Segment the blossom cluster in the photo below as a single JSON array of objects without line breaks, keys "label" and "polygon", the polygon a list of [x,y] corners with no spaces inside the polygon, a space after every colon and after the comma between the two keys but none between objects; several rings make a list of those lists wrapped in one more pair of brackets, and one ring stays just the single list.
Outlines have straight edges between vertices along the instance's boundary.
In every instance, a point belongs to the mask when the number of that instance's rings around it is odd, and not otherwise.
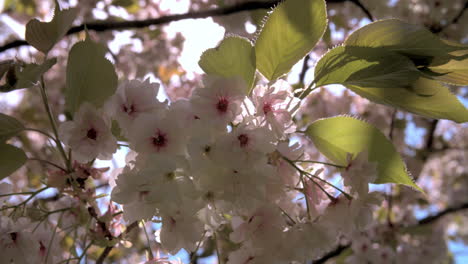
[{"label": "blossom cluster", "polygon": [[64,143],[71,148],[75,159],[84,163],[97,159],[109,159],[118,147],[117,140],[112,133],[112,122],[116,121],[131,150],[127,165],[117,177],[112,192],[112,200],[123,206],[123,218],[129,223],[140,220],[151,220],[163,223],[158,237],[164,249],[173,255],[181,249],[193,251],[204,236],[226,235],[232,244],[223,249],[227,263],[281,263],[314,259],[333,247],[340,238],[347,237],[360,230],[365,230],[372,219],[371,207],[382,202],[378,193],[369,193],[368,184],[374,180],[377,172],[375,164],[368,162],[367,151],[355,157],[349,156],[349,164],[342,172],[346,192],[327,182],[323,175],[324,169],[307,162],[308,155],[294,139],[296,128],[291,116],[299,103],[293,96],[290,85],[282,79],[271,85],[257,85],[247,97],[249,89],[243,79],[206,76],[203,87],[196,88],[189,99],[161,102],[157,100],[159,85],[148,81],[124,81],[101,110],[84,102],[73,119],[61,125],[60,130]]}]

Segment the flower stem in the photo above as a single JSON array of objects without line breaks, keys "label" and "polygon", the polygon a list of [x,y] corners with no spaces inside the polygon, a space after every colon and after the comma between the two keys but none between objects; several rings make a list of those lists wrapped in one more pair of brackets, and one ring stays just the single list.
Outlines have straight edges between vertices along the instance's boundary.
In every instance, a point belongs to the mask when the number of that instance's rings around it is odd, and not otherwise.
[{"label": "flower stem", "polygon": [[53,137],[53,136],[46,132],[40,129],[30,128],[24,128],[24,131],[30,131],[37,132],[51,139],[55,142],[57,141],[57,139]]},{"label": "flower stem", "polygon": [[56,225],[52,234],[51,240],[50,240],[48,245],[46,258],[44,263],[48,263],[47,261],[49,257],[51,249],[52,244],[54,240],[58,227],[61,223],[61,221],[64,213],[63,211],[60,215]]},{"label": "flower stem", "polygon": [[68,171],[64,168],[54,163],[47,160],[45,160],[37,158],[28,158],[28,160],[32,161],[36,161],[50,165],[55,167],[65,172],[66,172]]},{"label": "flower stem", "polygon": [[313,163],[326,165],[335,167],[340,168],[346,168],[345,166],[334,164],[326,162],[317,161],[311,160],[294,160],[291,162],[296,162],[309,163]]},{"label": "flower stem", "polygon": [[17,205],[4,207],[0,209],[0,211],[6,210],[7,209],[16,208],[22,206],[26,204],[34,197],[43,191],[49,188],[48,186],[45,187],[40,189],[36,191],[31,193],[30,197],[29,197],[24,201]]},{"label": "flower stem", "polygon": [[47,95],[45,88],[45,83],[44,78],[45,77],[41,76],[40,86],[40,90],[43,103],[49,119],[55,138],[55,142],[60,153],[64,161],[65,166],[67,166],[68,171],[71,171],[71,168],[69,166],[69,162],[66,154],[59,138],[56,122],[51,110]]},{"label": "flower stem", "polygon": [[148,234],[146,230],[146,223],[143,219],[142,222],[142,227],[145,234],[146,239],[148,244],[148,249],[149,257],[151,260],[154,259],[154,256],[151,249],[151,245],[150,240]]}]

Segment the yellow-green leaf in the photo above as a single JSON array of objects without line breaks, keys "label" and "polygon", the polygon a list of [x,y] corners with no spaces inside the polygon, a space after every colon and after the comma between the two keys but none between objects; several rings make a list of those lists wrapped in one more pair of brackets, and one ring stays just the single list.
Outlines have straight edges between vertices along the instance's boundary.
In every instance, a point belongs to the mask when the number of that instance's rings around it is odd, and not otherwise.
[{"label": "yellow-green leaf", "polygon": [[60,10],[57,1],[52,21],[48,22],[41,22],[36,19],[33,19],[28,22],[26,26],[26,32],[25,34],[27,42],[34,47],[45,54],[47,54],[52,48],[66,33],[70,28],[77,14],[77,9],[73,8],[72,9]]},{"label": "yellow-green leaf", "polygon": [[73,113],[78,110],[79,106],[84,102],[89,102],[98,108],[102,106],[105,101],[115,92],[117,84],[117,76],[113,64],[105,58],[106,49],[101,44],[94,42],[87,36],[86,40],[75,44],[70,51],[67,65],[66,88],[65,97],[67,110]]},{"label": "yellow-green leaf", "polygon": [[347,88],[368,99],[378,103],[394,106],[416,114],[431,118],[440,119],[446,119],[461,123],[468,122],[468,111],[455,95],[452,94],[448,88],[436,81],[425,78],[420,78],[413,83],[411,87],[405,88],[402,87],[388,88],[361,87],[348,84]]},{"label": "yellow-green leaf", "polygon": [[436,60],[429,65],[428,68],[431,72],[438,73],[434,78],[440,81],[451,84],[461,86],[468,85],[468,50],[461,51],[457,51],[450,53],[456,57],[446,62],[440,62]]},{"label": "yellow-green leaf", "polygon": [[250,41],[244,38],[236,36],[230,36],[221,41],[221,43],[215,48],[209,49],[202,54],[199,63],[200,67],[208,74],[213,74],[222,76],[227,78],[236,76],[241,77],[246,81],[249,89],[251,89],[254,81],[256,66],[255,50]]},{"label": "yellow-green leaf", "polygon": [[421,75],[410,59],[397,53],[387,51],[381,48],[374,48],[350,46],[338,46],[327,53],[319,60],[315,68],[315,81],[317,86],[331,84],[354,85],[366,87],[392,88],[409,86],[413,82]]},{"label": "yellow-green leaf", "polygon": [[255,46],[257,69],[268,79],[272,81],[289,72],[293,65],[295,64],[312,50],[325,31],[327,23],[325,0],[287,0],[276,7],[268,18],[256,41]]},{"label": "yellow-green leaf", "polygon": [[[452,120],[460,123],[468,121],[468,111],[448,89],[437,81],[422,77],[423,73],[417,69],[411,60],[405,56],[398,53],[379,48],[348,46],[340,46],[330,51],[319,60],[315,69],[316,86],[331,84],[341,84],[360,95],[374,102],[397,107],[413,113],[431,118]],[[444,75],[430,77],[435,79],[444,78]],[[460,76],[452,73],[452,77]]]},{"label": "yellow-green leaf", "polygon": [[412,180],[401,157],[391,142],[375,127],[363,121],[351,117],[343,116],[338,116],[319,120],[311,124],[307,129],[306,134],[312,141],[319,151],[338,165],[347,166],[347,153],[351,153],[354,157],[361,152],[367,150],[369,162],[377,162],[378,175],[375,183],[394,183],[407,185],[422,191]]},{"label": "yellow-green leaf", "polygon": [[374,22],[367,25],[357,30],[348,37],[344,44],[350,46],[373,47],[385,47],[387,50],[397,52],[405,55],[412,59],[418,65],[427,65],[435,58],[447,60],[453,56],[448,53],[466,48],[453,45],[451,45],[421,26],[411,24],[395,19],[388,19]]},{"label": "yellow-green leaf", "polygon": [[4,178],[9,176],[23,165],[27,161],[27,157],[24,151],[14,146],[8,144],[0,143],[0,181]]}]

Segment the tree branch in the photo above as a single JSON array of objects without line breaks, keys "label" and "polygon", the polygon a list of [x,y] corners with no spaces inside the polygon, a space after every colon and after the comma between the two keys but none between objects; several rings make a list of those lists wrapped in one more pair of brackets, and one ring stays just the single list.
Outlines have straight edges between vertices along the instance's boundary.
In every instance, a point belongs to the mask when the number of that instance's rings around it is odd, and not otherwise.
[{"label": "tree branch", "polygon": [[348,0],[353,3],[357,6],[365,13],[367,17],[370,21],[374,21],[374,19],[369,10],[358,0]]},{"label": "tree branch", "polygon": [[299,82],[301,85],[302,86],[304,85],[306,72],[308,71],[309,67],[308,63],[310,58],[310,54],[307,54],[304,59],[303,62],[302,69],[299,75]]},{"label": "tree branch", "polygon": [[457,206],[446,208],[446,209],[439,212],[437,214],[426,217],[418,221],[418,224],[414,226],[417,226],[424,225],[432,223],[444,216],[448,214],[455,213],[463,210],[468,209],[468,202],[466,202]]},{"label": "tree branch", "polygon": [[448,27],[454,24],[457,24],[464,13],[468,8],[468,0],[466,0],[464,5],[457,15],[448,23],[445,25],[436,25],[431,27],[430,30],[434,33],[439,33],[441,32]]},{"label": "tree branch", "polygon": [[[409,227],[409,228],[416,227],[433,223],[438,220],[444,216],[449,214],[458,212],[463,210],[468,209],[468,202],[453,207],[449,207],[441,211],[436,214],[429,216],[426,217],[418,221],[418,223]],[[321,264],[334,257],[339,256],[342,252],[350,247],[350,243],[346,245],[340,245],[320,258],[311,262],[314,264]]]},{"label": "tree branch", "polygon": [[466,1],[465,2],[464,6],[460,11],[452,20],[449,24],[449,25],[458,23],[460,18],[462,17],[464,13],[468,8],[468,0]]},{"label": "tree branch", "polygon": [[[71,35],[83,31],[85,27],[89,30],[97,31],[97,32],[113,30],[119,30],[143,28],[155,25],[161,25],[180,20],[224,16],[240,12],[261,9],[271,9],[283,0],[272,0],[270,1],[258,1],[246,2],[231,6],[206,10],[189,12],[184,14],[177,14],[164,16],[156,18],[142,20],[120,21],[108,21],[104,20],[86,23],[71,28],[65,35]],[[0,52],[3,52],[9,49],[30,45],[24,40],[15,40],[0,47]],[[355,4],[373,21],[372,17],[367,9],[357,0],[327,0],[328,3],[340,3],[349,1]]]}]

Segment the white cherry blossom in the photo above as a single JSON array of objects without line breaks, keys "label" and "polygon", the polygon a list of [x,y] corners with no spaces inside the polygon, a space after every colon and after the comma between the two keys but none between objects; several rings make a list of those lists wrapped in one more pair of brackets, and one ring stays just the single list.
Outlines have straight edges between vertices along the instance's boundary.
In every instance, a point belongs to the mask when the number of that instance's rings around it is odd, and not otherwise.
[{"label": "white cherry blossom", "polygon": [[241,105],[245,97],[247,87],[244,80],[240,78],[226,78],[207,76],[204,80],[205,87],[196,89],[192,95],[191,100],[195,115],[205,122],[213,124],[216,127],[223,129],[241,113]]},{"label": "white cherry blossom", "polygon": [[369,183],[372,183],[377,177],[377,164],[368,160],[368,151],[364,151],[359,153],[356,157],[352,158],[352,154],[348,154],[348,164],[342,174],[344,181],[344,185],[350,187],[352,192],[357,194],[361,196],[365,196],[369,191]]},{"label": "white cherry blossom", "polygon": [[286,133],[291,133],[295,131],[296,127],[292,119],[290,111],[291,106],[296,105],[292,101],[293,96],[291,92],[291,86],[285,81],[280,79],[276,83],[269,87],[267,86],[257,86],[253,91],[252,97],[256,110],[256,114],[261,117],[263,117],[277,137],[281,138]]},{"label": "white cherry blossom", "polygon": [[111,124],[109,119],[105,117],[101,111],[97,111],[95,107],[88,103],[83,103],[75,114],[73,121],[68,121],[62,124],[59,128],[59,134],[64,143],[73,150],[73,158],[81,163],[86,163],[96,158],[106,160],[112,159],[112,155],[117,149],[117,142],[111,131]]},{"label": "white cherry blossom", "polygon": [[115,94],[111,97],[106,105],[106,109],[110,115],[119,123],[124,135],[127,135],[131,128],[135,119],[139,117],[143,113],[148,113],[160,111],[166,107],[164,103],[159,102],[156,97],[158,93],[160,84],[156,83],[150,83],[149,78],[144,81],[134,80],[124,81],[119,85]]},{"label": "white cherry blossom", "polygon": [[184,132],[183,128],[183,124],[177,122],[177,120],[173,120],[167,113],[151,114],[145,113],[135,120],[135,122],[131,130],[129,138],[132,146],[139,154],[148,154],[171,155],[183,154],[185,150],[187,136]]},{"label": "white cherry blossom", "polygon": [[160,235],[163,248],[167,250],[173,255],[183,248],[189,251],[193,251],[195,249],[197,241],[201,240],[203,233],[203,224],[197,217],[196,213],[189,207],[175,207],[175,208],[162,214],[162,226]]}]

